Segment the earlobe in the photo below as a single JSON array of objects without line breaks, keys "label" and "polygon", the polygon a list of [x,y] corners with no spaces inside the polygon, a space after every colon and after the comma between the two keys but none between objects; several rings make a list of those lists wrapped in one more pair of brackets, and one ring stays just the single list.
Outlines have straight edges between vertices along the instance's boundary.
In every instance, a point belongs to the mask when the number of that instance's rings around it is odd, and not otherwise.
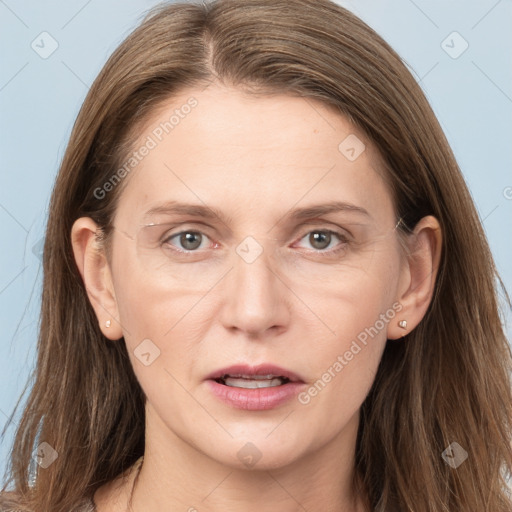
[{"label": "earlobe", "polygon": [[438,220],[432,216],[426,216],[419,221],[408,239],[409,252],[406,257],[407,261],[402,270],[398,293],[398,300],[402,307],[395,323],[388,325],[388,339],[397,339],[403,337],[414,329],[425,316],[433,296],[441,256],[442,244],[442,233]]},{"label": "earlobe", "polygon": [[118,311],[110,267],[103,249],[97,238],[98,226],[90,217],[81,217],[74,222],[71,233],[71,238],[74,256],[78,269],[80,273],[90,302],[95,312],[101,330],[105,337],[112,340],[120,339],[123,335],[118,318]]}]

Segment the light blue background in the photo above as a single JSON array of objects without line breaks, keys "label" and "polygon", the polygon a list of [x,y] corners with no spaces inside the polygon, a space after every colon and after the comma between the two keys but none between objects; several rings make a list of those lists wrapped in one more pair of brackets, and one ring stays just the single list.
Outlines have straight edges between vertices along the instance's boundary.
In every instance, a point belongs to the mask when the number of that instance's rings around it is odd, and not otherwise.
[{"label": "light blue background", "polygon": [[[1,377],[0,428],[5,424],[34,364],[41,284],[40,246],[50,192],[75,118],[89,86],[110,54],[156,2],[139,0],[118,1],[78,0],[40,2],[36,0],[0,0],[0,235],[1,239],[0,264],[0,373]],[[446,133],[469,185],[489,239],[496,263],[508,290],[512,292],[512,187],[512,137],[512,4],[510,0],[359,0],[339,3],[350,8],[381,34],[405,60],[423,87]],[[60,46],[49,58],[43,59],[31,48],[31,44],[42,31],[50,33]],[[456,30],[470,45],[456,60],[446,53],[440,43]],[[1,472],[15,430],[11,422],[6,438],[0,447]],[[453,37],[446,42],[454,53],[462,48],[463,41]],[[510,317],[508,313],[507,324],[510,333]]]}]

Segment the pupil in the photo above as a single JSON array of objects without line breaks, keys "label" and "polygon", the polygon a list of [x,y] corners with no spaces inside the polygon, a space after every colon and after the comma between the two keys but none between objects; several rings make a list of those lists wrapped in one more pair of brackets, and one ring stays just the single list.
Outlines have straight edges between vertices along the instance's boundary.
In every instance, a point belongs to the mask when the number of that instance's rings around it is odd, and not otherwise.
[{"label": "pupil", "polygon": [[[315,232],[310,235],[310,241],[313,247],[317,248],[318,249],[322,249],[326,248],[329,244],[330,243],[331,235],[330,233],[320,232]],[[320,240],[320,243],[321,247],[317,247],[317,244]],[[322,247],[322,243],[324,244]],[[324,242],[327,241],[327,243]]]},{"label": "pupil", "polygon": [[188,250],[193,250],[200,246],[201,240],[201,233],[188,232],[181,235],[181,240],[180,241],[183,247]]}]

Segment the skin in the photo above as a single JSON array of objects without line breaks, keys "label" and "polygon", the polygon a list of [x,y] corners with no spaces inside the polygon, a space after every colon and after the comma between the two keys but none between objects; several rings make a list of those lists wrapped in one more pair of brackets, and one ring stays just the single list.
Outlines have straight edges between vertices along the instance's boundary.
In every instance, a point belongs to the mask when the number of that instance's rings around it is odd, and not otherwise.
[{"label": "skin", "polygon": [[[373,382],[387,339],[398,339],[418,325],[431,301],[441,249],[441,232],[436,218],[424,217],[406,241],[410,253],[405,253],[394,229],[397,219],[379,155],[367,138],[339,114],[315,100],[282,95],[255,97],[236,89],[214,84],[205,89],[189,89],[164,103],[141,130],[138,148],[157,125],[193,95],[199,104],[149,153],[126,179],[115,217],[111,259],[107,258],[93,236],[97,227],[89,217],[76,220],[72,232],[74,254],[104,335],[115,343],[126,342],[134,370],[146,396],[146,447],[143,466],[134,491],[132,510],[149,512],[167,510],[286,512],[312,510],[359,512],[364,510],[362,496],[352,490],[354,453],[360,408]],[[207,374],[235,363],[257,364],[264,362],[276,364],[299,374],[308,390],[331,367],[331,380],[306,405],[295,398],[269,411],[250,411],[233,408],[214,397],[205,382]],[[100,488],[94,497],[100,512],[126,510],[134,472]],[[147,219],[144,212],[171,199],[220,209],[227,220],[160,214]],[[285,219],[290,210],[337,200],[364,207],[369,215],[346,211],[326,214],[302,222]],[[401,309],[337,372],[332,370],[337,357],[346,353],[357,336],[394,307],[398,303]],[[185,230],[204,233],[201,245],[188,260],[177,251],[187,249],[178,235],[162,247],[156,243],[163,234],[175,234]],[[235,250],[248,235],[254,238],[264,250],[252,263],[247,263]],[[141,363],[133,351],[146,338],[160,349],[160,354],[148,367]],[[365,150],[352,162],[337,147],[351,133],[365,144]],[[236,454],[249,441],[262,457],[250,468]],[[347,244],[335,236],[317,245],[309,234],[331,229],[349,237]],[[146,223],[173,223],[171,227],[140,228]],[[338,247],[340,253],[320,256]],[[406,318],[406,331],[397,325]]]}]

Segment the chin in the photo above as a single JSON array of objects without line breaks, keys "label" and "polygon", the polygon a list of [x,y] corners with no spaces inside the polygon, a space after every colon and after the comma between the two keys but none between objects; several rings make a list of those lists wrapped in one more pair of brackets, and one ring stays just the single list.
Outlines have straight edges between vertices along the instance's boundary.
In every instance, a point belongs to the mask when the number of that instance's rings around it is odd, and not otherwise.
[{"label": "chin", "polygon": [[215,454],[214,458],[223,464],[237,470],[258,471],[274,470],[279,468],[283,468],[293,463],[299,459],[303,453],[303,447],[295,440],[293,435],[286,437],[286,442],[279,438],[271,440],[272,434],[266,438],[266,434],[262,435],[261,430],[254,436],[247,434],[231,441],[224,452]]}]

